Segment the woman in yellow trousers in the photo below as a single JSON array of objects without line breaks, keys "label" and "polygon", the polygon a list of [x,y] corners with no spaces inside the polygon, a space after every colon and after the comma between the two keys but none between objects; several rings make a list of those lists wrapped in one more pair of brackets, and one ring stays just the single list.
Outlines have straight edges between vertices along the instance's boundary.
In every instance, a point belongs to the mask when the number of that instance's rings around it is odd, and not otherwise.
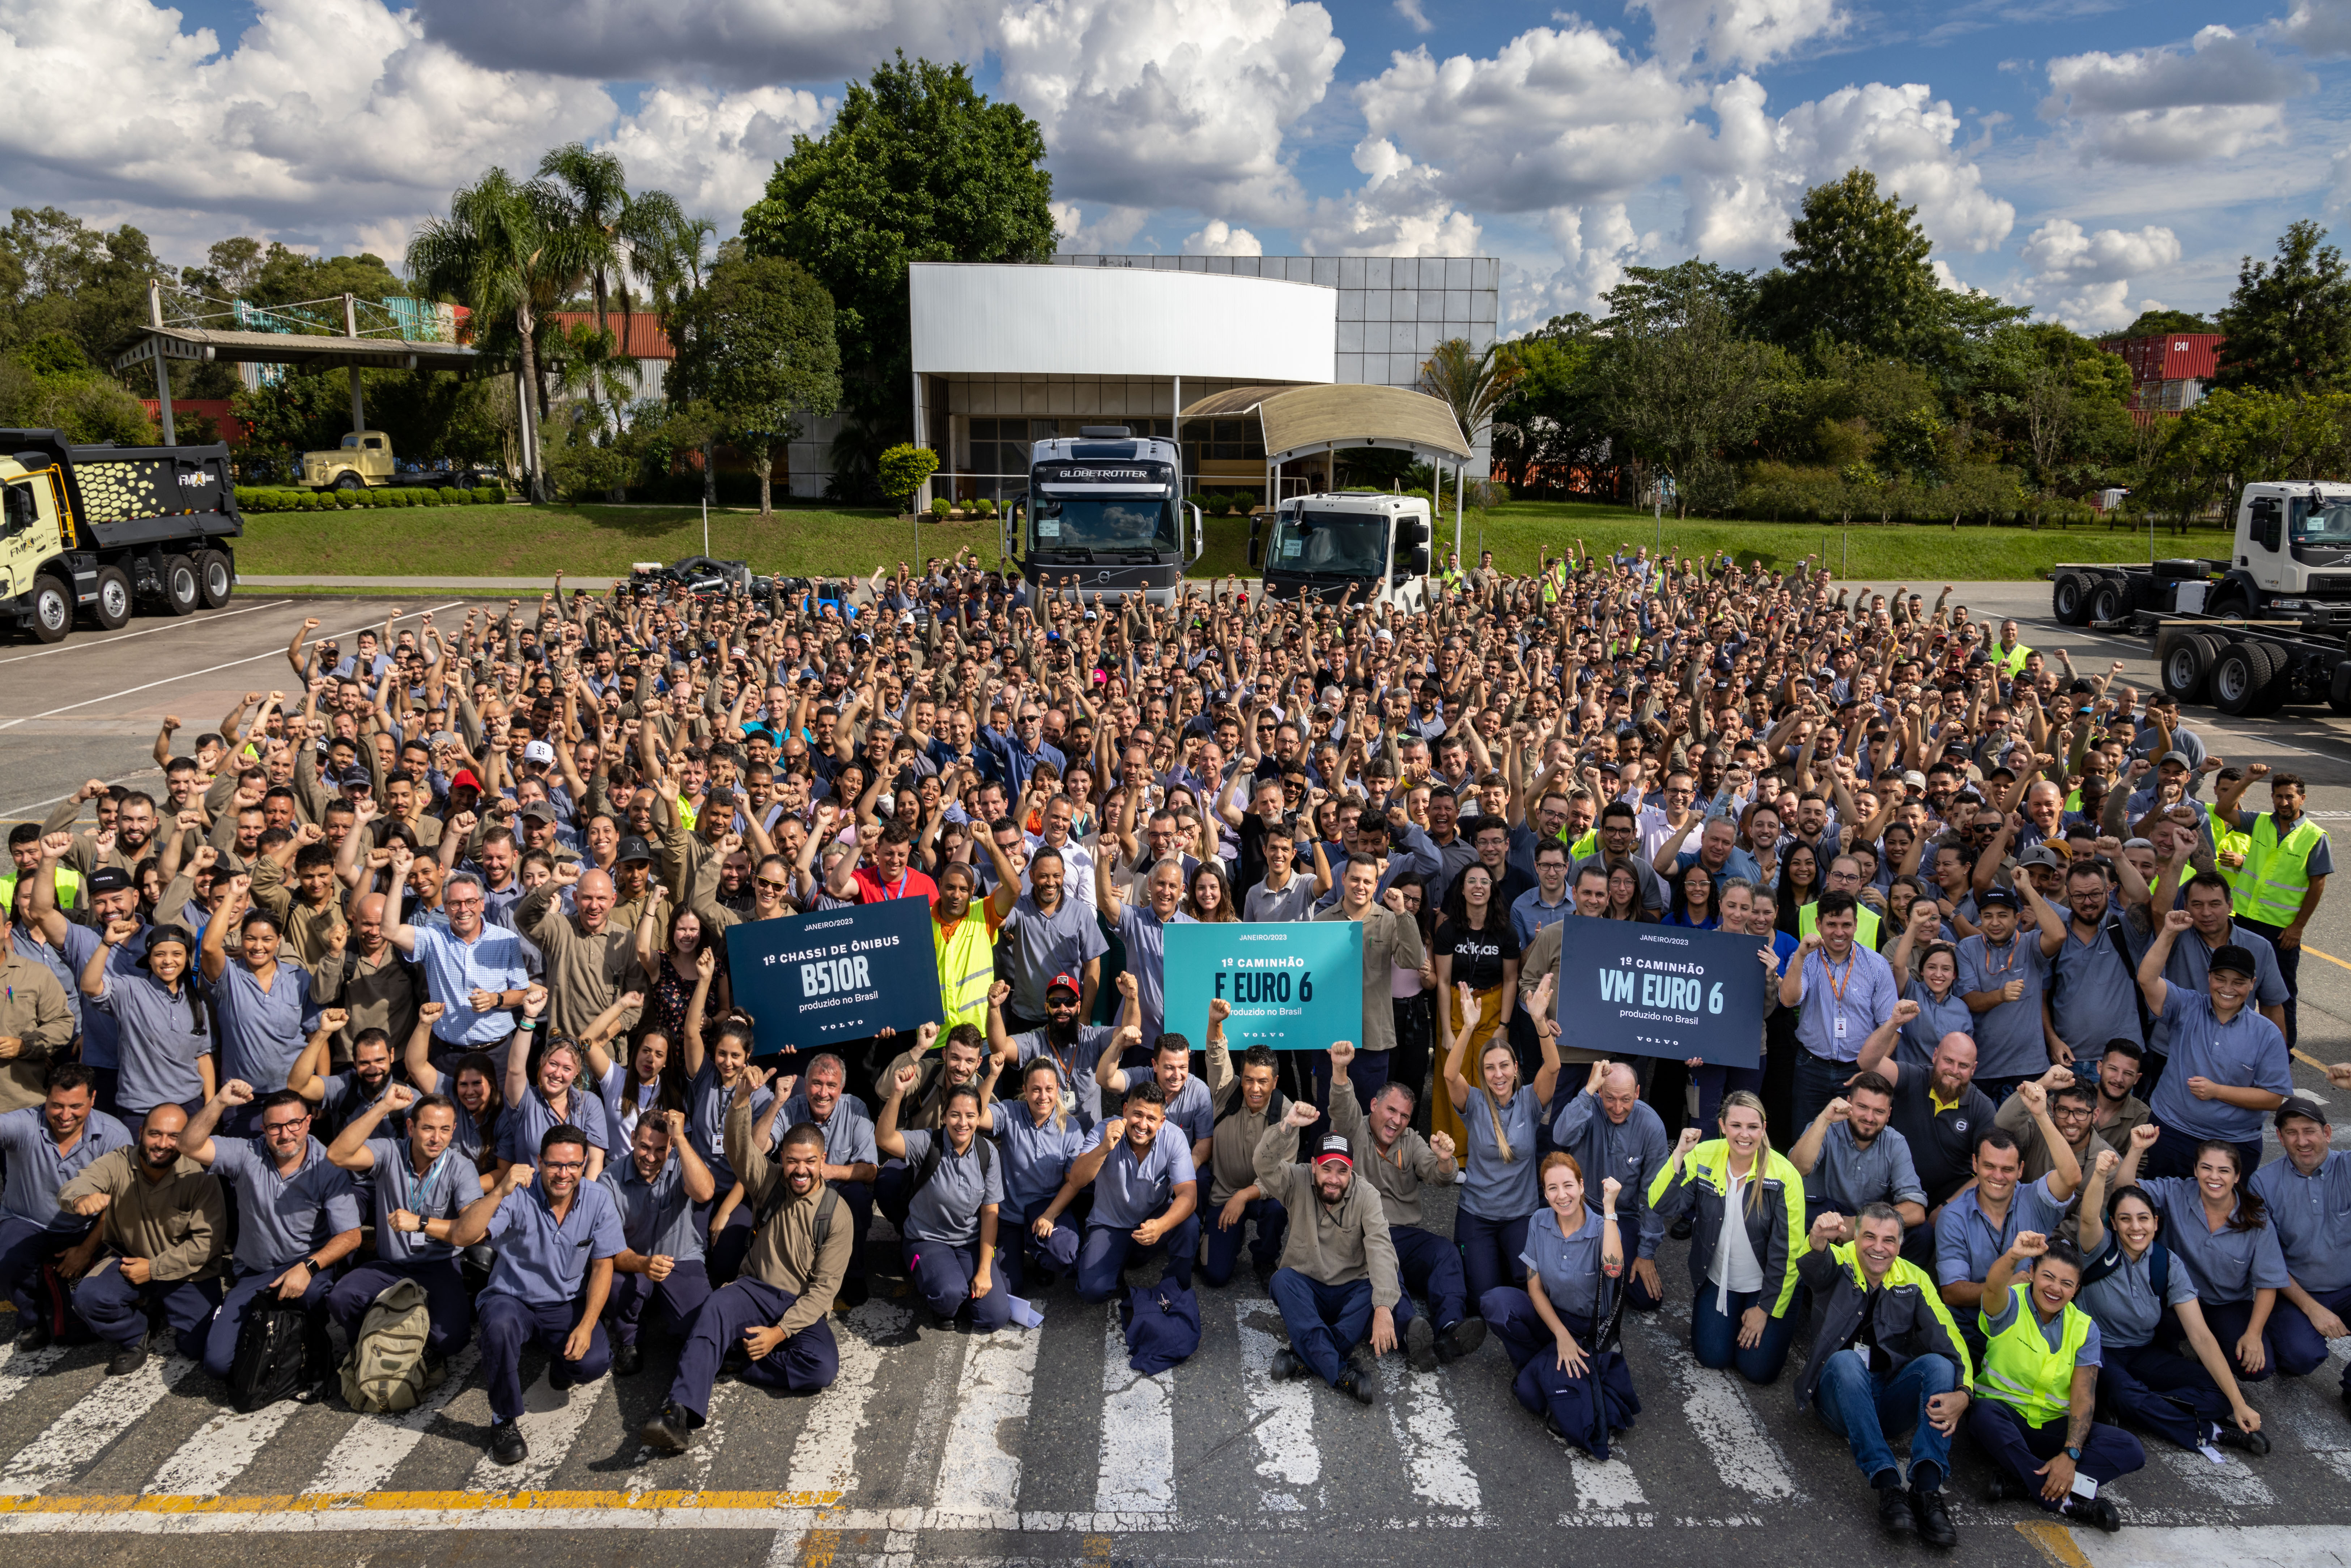
[{"label": "woman in yellow trousers", "polygon": [[[1473,863],[1461,873],[1453,909],[1437,925],[1433,952],[1440,1019],[1440,1061],[1449,1061],[1466,1030],[1469,1039],[1468,1062],[1479,1061],[1488,1040],[1507,1024],[1517,987],[1520,950],[1507,914],[1493,904],[1491,876],[1482,864]],[[1448,1133],[1460,1151],[1469,1148],[1467,1129],[1448,1097],[1441,1091],[1430,1096],[1432,1130]],[[1460,994],[1464,985],[1472,988],[1477,1009],[1467,1013]]]}]

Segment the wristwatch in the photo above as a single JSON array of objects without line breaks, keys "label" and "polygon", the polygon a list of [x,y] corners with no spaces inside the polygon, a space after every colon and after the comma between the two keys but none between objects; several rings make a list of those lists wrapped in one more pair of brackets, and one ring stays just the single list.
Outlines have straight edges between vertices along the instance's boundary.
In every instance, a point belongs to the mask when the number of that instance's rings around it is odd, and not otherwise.
[{"label": "wristwatch", "polygon": [[2079,1448],[2068,1445],[2064,1450],[2066,1457],[2071,1460],[2078,1464],[2082,1457],[2082,1451]]}]

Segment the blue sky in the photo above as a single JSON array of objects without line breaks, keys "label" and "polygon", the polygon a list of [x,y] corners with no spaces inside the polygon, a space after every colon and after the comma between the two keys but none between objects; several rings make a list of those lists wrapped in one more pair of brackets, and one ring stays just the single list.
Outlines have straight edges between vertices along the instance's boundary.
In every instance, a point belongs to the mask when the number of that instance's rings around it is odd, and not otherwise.
[{"label": "blue sky", "polygon": [[330,251],[366,246],[392,255],[454,186],[490,162],[528,166],[545,146],[579,137],[619,150],[632,173],[730,226],[794,133],[822,131],[843,81],[897,49],[969,60],[988,90],[1019,99],[1045,127],[1067,246],[1086,249],[1499,255],[1510,326],[1592,305],[1625,267],[1702,255],[1734,266],[1769,266],[1802,189],[1861,162],[1918,205],[1949,277],[2095,329],[2112,329],[2150,302],[2209,311],[2225,298],[2243,253],[2262,254],[2295,217],[2337,222],[2351,165],[2351,0],[1933,5],[1861,0],[1658,0],[1584,9],[1405,0],[604,0],[591,10],[558,0],[191,0],[174,10],[146,0],[0,0],[0,39],[26,96],[1,132],[10,203],[55,202],[99,221],[140,223],[173,259],[196,260],[210,239],[247,232]]}]

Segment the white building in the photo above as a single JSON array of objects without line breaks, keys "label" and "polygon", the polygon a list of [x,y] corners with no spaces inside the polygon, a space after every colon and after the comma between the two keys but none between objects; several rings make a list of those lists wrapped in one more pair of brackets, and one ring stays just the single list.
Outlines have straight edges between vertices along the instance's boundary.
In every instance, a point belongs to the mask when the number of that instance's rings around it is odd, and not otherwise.
[{"label": "white building", "polygon": [[[1241,257],[1058,256],[1051,265],[916,264],[909,269],[916,440],[939,451],[943,463],[929,493],[958,498],[1007,496],[1024,488],[1029,442],[1076,434],[1086,423],[1124,423],[1139,434],[1169,436],[1178,411],[1238,388],[1338,383],[1410,388],[1438,343],[1458,336],[1481,350],[1497,337],[1499,263],[1492,257]],[[1270,474],[1259,420],[1221,414],[1184,421],[1186,489],[1265,500]],[[838,420],[815,421],[789,454],[791,494],[821,497],[831,475],[830,445]],[[1325,454],[1283,464],[1277,482],[1285,494],[1331,486],[1331,457]],[[1468,470],[1484,477],[1489,451],[1482,436]]]}]

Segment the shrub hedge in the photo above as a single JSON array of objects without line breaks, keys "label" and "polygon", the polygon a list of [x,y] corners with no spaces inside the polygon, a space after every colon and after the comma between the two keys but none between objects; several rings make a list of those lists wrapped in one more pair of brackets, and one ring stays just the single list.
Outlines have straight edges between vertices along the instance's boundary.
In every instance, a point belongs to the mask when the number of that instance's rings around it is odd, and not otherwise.
[{"label": "shrub hedge", "polygon": [[502,486],[491,485],[467,489],[454,487],[388,487],[369,489],[314,490],[289,487],[240,486],[235,490],[239,510],[256,513],[348,509],[502,504],[507,497]]}]

